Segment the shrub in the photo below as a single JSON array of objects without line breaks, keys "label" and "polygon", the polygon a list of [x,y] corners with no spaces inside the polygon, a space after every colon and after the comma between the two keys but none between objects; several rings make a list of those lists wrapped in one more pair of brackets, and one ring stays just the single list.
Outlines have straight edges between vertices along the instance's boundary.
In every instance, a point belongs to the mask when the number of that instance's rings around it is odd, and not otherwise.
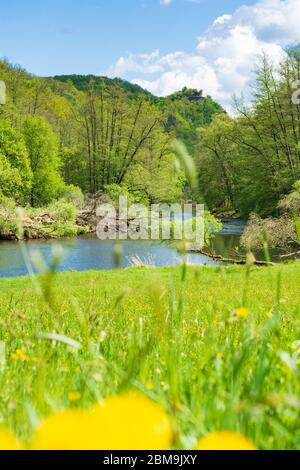
[{"label": "shrub", "polygon": [[52,216],[55,222],[63,224],[68,223],[75,224],[76,218],[76,209],[74,205],[70,203],[65,201],[64,199],[59,199],[61,200],[56,201],[49,206],[48,207],[50,215]]},{"label": "shrub", "polygon": [[109,197],[112,203],[116,205],[119,201],[119,197],[122,196],[127,196],[128,200],[128,205],[133,204],[135,201],[132,195],[130,194],[126,185],[110,184],[111,185],[106,185],[104,188],[105,192]]},{"label": "shrub", "polygon": [[4,196],[0,193],[0,234],[2,238],[10,237],[16,234],[18,229],[17,224],[15,212],[16,206],[15,201],[12,199]]},{"label": "shrub", "polygon": [[262,219],[257,214],[251,214],[247,225],[241,240],[242,246],[249,249],[258,249],[263,248],[265,242],[267,241],[269,248],[284,248],[294,244],[296,239],[296,230],[293,221],[286,215],[277,219],[273,218]]},{"label": "shrub", "polygon": [[300,216],[300,181],[297,181],[293,186],[293,191],[281,199],[278,204],[278,208],[282,211],[286,213],[293,214],[299,214]]},{"label": "shrub", "polygon": [[61,194],[61,199],[62,199],[68,203],[72,204],[75,208],[79,210],[83,208],[84,204],[84,196],[80,188],[76,186],[72,185],[66,185],[62,191]]}]

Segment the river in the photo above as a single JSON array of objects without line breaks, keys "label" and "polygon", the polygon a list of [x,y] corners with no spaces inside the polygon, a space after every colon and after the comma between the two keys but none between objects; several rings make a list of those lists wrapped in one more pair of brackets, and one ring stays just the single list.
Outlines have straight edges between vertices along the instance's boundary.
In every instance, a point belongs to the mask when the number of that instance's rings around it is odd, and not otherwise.
[{"label": "river", "polygon": [[[49,241],[41,240],[24,242],[28,259],[35,258],[36,252],[40,254],[47,264],[50,264],[53,258],[53,247],[59,244],[63,250],[63,255],[57,270],[62,271],[72,270],[76,271],[113,269],[115,266],[113,241],[99,241],[95,235],[73,239],[65,239],[57,241]],[[160,242],[124,240],[122,244],[122,254],[119,267],[125,268],[131,266],[134,258],[139,259],[146,264],[159,267],[176,265],[181,262],[181,257],[173,246]],[[23,276],[28,274],[20,242],[0,242],[0,277],[10,277]],[[228,256],[233,249],[239,245],[239,239],[244,227],[244,222],[237,220],[232,220],[223,224],[223,230],[214,237],[213,247],[217,254]],[[212,260],[207,256],[196,253],[187,254],[187,262],[196,265],[222,265],[222,262]]]}]

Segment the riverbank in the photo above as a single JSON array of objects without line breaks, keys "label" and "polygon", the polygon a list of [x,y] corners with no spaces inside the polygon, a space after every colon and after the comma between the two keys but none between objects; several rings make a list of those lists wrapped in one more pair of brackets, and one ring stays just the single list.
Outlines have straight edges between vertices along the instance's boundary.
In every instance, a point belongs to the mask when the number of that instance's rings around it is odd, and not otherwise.
[{"label": "riverbank", "polygon": [[85,211],[77,211],[75,205],[63,199],[54,202],[47,207],[37,208],[28,207],[24,208],[17,208],[13,200],[6,198],[0,200],[0,240],[5,241],[34,240],[46,240],[73,237],[94,232],[96,226],[93,221],[84,218],[80,215]]},{"label": "riverbank", "polygon": [[74,272],[36,277],[34,283],[28,278],[2,279],[0,283],[1,307],[0,336],[6,352],[2,356],[2,379],[4,386],[0,403],[2,423],[16,432],[19,437],[28,442],[39,418],[63,408],[88,408],[103,397],[132,388],[136,388],[160,403],[172,417],[175,434],[174,447],[192,448],[197,438],[209,431],[227,429],[241,432],[248,437],[261,449],[299,449],[298,430],[298,400],[300,388],[296,365],[300,327],[299,319],[300,309],[299,286],[300,262],[266,268],[221,267],[153,268],[133,268],[129,270]]}]

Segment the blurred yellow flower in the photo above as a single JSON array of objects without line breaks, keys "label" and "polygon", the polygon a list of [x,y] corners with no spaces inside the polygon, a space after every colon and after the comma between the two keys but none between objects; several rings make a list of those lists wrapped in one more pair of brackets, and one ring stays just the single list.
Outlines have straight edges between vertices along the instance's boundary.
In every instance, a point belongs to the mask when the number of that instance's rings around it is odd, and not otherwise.
[{"label": "blurred yellow flower", "polygon": [[146,384],[146,386],[147,390],[152,391],[154,387],[152,383],[151,384],[150,382]]},{"label": "blurred yellow flower", "polygon": [[255,446],[246,438],[242,435],[237,433],[229,432],[213,432],[204,437],[200,439],[195,449],[196,450],[256,450]]},{"label": "blurred yellow flower", "polygon": [[16,438],[9,432],[3,429],[0,429],[0,450],[16,450],[20,449],[20,447]]},{"label": "blurred yellow flower", "polygon": [[103,428],[103,432],[101,436],[101,445],[100,449],[121,450],[165,450],[170,448],[172,439],[172,428],[170,420],[161,407],[143,395],[135,392],[131,392],[121,396],[108,398],[103,404],[98,406],[94,411],[96,422]]},{"label": "blurred yellow flower", "polygon": [[32,448],[38,450],[91,450],[96,449],[97,439],[96,430],[92,423],[89,426],[89,412],[85,412],[77,410],[67,410],[65,411],[54,414],[46,419],[45,420],[38,429],[32,443]]},{"label": "blurred yellow flower", "polygon": [[19,359],[24,360],[26,362],[30,361],[29,360],[29,357],[27,356],[25,352],[19,349],[18,350],[17,348],[16,353],[19,357]]},{"label": "blurred yellow flower", "polygon": [[29,362],[29,358],[21,349],[17,349],[16,352],[11,354],[11,359],[16,361],[21,360],[25,362]]},{"label": "blurred yellow flower", "polygon": [[81,394],[77,391],[72,391],[68,393],[68,397],[69,401],[74,402],[80,400],[81,396]]},{"label": "blurred yellow flower", "polygon": [[237,316],[241,318],[245,318],[248,317],[250,312],[248,308],[242,307],[236,310],[236,312]]},{"label": "blurred yellow flower", "polygon": [[140,394],[132,392],[122,396],[109,398],[90,411],[68,410],[51,416],[45,420],[37,431],[33,443],[33,449],[52,450],[103,450],[107,449],[114,450],[153,450],[157,449],[162,450],[170,448],[172,437],[172,427],[169,419],[160,406]]}]

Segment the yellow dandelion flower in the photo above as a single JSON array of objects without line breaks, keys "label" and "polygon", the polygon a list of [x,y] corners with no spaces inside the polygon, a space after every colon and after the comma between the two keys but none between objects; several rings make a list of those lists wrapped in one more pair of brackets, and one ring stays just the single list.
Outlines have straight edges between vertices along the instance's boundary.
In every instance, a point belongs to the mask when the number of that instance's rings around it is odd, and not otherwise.
[{"label": "yellow dandelion flower", "polygon": [[9,432],[3,429],[0,429],[0,450],[16,450],[20,449],[20,447],[16,438]]},{"label": "yellow dandelion flower", "polygon": [[248,317],[250,312],[248,308],[244,307],[242,307],[236,310],[236,312],[237,316],[241,318],[245,318]]},{"label": "yellow dandelion flower", "polygon": [[14,354],[14,355],[17,359],[14,360],[23,360],[25,362],[29,362],[29,360],[30,360],[28,355],[23,351],[21,349],[17,349],[15,353]]},{"label": "yellow dandelion flower", "polygon": [[45,420],[38,429],[33,440],[31,448],[38,450],[90,450],[95,449],[96,429],[92,426],[88,425],[88,414],[90,413],[72,409],[57,413],[45,419]]},{"label": "yellow dandelion flower", "polygon": [[72,391],[68,393],[68,397],[69,401],[74,402],[78,401],[79,399],[80,401],[81,395],[78,391]]},{"label": "yellow dandelion flower", "polygon": [[19,358],[18,354],[14,353],[12,353],[10,357],[11,357],[12,360],[17,361],[19,360]]},{"label": "yellow dandelion flower", "polygon": [[200,439],[197,445],[195,450],[257,450],[253,444],[246,438],[242,435],[238,433],[230,432],[213,432]]},{"label": "yellow dandelion flower", "polygon": [[47,418],[37,431],[33,444],[33,449],[52,450],[135,450],[156,449],[163,450],[171,447],[172,431],[170,420],[160,406],[156,404],[141,394],[130,393],[122,396],[109,398],[102,404],[97,406],[91,411],[68,410],[54,415]]},{"label": "yellow dandelion flower", "polygon": [[154,387],[152,383],[147,383],[146,386],[147,390],[152,391]]},{"label": "yellow dandelion flower", "polygon": [[170,448],[172,439],[172,426],[169,418],[160,406],[141,394],[132,392],[122,396],[108,398],[103,404],[98,406],[94,412],[97,421],[104,430],[101,441],[101,445],[100,449],[125,450],[143,450],[147,449],[158,450],[165,450]]}]

